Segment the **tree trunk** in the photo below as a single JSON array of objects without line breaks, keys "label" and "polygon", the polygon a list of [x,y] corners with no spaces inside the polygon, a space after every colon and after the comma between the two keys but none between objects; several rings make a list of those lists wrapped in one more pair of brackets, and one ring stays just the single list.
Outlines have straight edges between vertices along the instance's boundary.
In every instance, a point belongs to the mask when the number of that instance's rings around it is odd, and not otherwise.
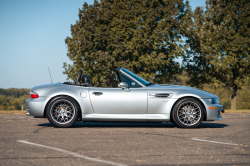
[{"label": "tree trunk", "polygon": [[231,99],[231,110],[236,110],[236,101],[237,91],[237,87],[236,85],[233,89]]}]

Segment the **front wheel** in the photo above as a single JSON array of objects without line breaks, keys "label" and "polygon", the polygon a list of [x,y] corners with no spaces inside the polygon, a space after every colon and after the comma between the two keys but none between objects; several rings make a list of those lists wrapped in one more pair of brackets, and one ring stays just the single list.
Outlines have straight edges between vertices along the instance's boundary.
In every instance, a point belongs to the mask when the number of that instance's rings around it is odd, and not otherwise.
[{"label": "front wheel", "polygon": [[49,122],[55,127],[57,127],[64,128],[73,126],[77,120],[79,116],[78,117],[79,111],[78,111],[79,109],[77,103],[72,99],[70,97],[64,96],[60,96],[55,98],[48,104],[46,111]]},{"label": "front wheel", "polygon": [[191,98],[185,98],[181,100],[175,105],[175,106],[172,112],[172,116],[173,120],[178,127],[185,128],[194,128],[200,125],[202,122],[204,115],[204,109],[202,105],[198,100]]}]

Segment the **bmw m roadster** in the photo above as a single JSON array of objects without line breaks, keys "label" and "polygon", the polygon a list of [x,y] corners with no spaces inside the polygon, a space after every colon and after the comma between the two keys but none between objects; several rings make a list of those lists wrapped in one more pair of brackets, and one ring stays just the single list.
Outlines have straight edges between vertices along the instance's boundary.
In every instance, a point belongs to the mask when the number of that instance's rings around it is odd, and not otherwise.
[{"label": "bmw m roadster", "polygon": [[73,83],[68,82],[62,83],[56,83],[38,86],[31,89],[30,94],[30,99],[26,101],[27,109],[27,115],[33,116],[36,118],[48,118],[49,122],[54,126],[63,128],[73,126],[76,121],[91,122],[171,122],[182,128],[194,128],[200,125],[204,121],[223,120],[219,112],[224,112],[224,106],[220,104],[220,99],[216,95],[192,87],[166,84],[154,84],[147,81],[128,70],[124,68],[117,68],[116,73],[120,82],[117,88],[103,87],[93,87],[89,78],[86,74],[82,74],[82,70],[79,71],[76,81]]}]

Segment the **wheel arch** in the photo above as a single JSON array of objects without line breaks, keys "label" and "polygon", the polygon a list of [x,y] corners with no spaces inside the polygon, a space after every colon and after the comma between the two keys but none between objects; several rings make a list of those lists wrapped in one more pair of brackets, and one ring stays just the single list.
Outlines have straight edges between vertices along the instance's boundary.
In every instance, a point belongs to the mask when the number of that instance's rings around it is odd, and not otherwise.
[{"label": "wheel arch", "polygon": [[192,96],[185,96],[183,97],[182,97],[177,100],[176,100],[171,109],[170,116],[170,121],[172,121],[173,117],[172,116],[172,112],[176,104],[181,100],[185,98],[192,98],[198,100],[202,105],[204,109],[204,114],[205,112],[204,117],[202,121],[206,121],[207,117],[207,111],[205,106],[203,102],[203,101],[196,97]]},{"label": "wheel arch", "polygon": [[79,103],[78,102],[74,97],[67,95],[55,95],[57,96],[53,96],[50,100],[49,99],[44,108],[44,113],[43,117],[47,118],[47,114],[46,113],[47,111],[46,110],[48,105],[54,98],[61,97],[68,97],[75,101],[78,106],[80,110],[79,118],[82,118],[82,110]]}]

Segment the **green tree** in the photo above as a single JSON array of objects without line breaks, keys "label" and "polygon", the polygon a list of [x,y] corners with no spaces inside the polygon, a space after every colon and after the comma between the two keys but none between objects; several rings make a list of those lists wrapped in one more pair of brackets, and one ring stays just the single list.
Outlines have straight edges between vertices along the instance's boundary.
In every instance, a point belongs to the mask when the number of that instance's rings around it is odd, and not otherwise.
[{"label": "green tree", "polygon": [[68,48],[67,56],[73,61],[73,65],[64,63],[64,72],[68,77],[68,79],[75,79],[77,75],[78,70],[82,69],[84,73],[89,75],[91,79],[91,83],[95,86],[117,86],[117,79],[115,75],[115,69],[119,67],[124,67],[139,75],[144,78],[156,83],[168,82],[173,76],[181,71],[180,65],[174,59],[184,55],[185,46],[182,42],[182,34],[184,33],[187,22],[186,20],[191,18],[188,3],[184,4],[182,0],[139,0],[101,0],[100,3],[96,0],[93,5],[88,6],[85,2],[83,8],[79,10],[79,20],[73,25],[71,25],[71,37],[67,37],[65,41]]},{"label": "green tree", "polygon": [[206,83],[212,83],[216,86],[223,86],[228,88],[231,92],[231,109],[236,111],[236,101],[237,91],[241,89],[245,85],[249,84],[250,70],[250,0],[242,0],[238,1],[234,0],[206,0],[206,9],[196,8],[193,17],[194,22],[188,27],[190,30],[187,35],[190,38],[186,41],[190,44],[190,50],[184,60],[186,63],[186,69],[191,79],[187,82],[193,86],[202,86]]}]

